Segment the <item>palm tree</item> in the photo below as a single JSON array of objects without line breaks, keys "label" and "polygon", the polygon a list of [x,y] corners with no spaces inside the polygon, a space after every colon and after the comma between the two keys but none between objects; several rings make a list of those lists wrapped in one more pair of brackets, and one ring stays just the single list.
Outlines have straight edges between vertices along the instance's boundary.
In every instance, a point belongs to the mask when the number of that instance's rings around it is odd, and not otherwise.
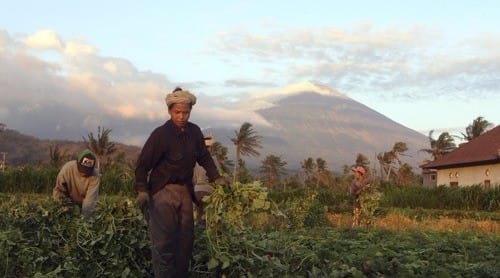
[{"label": "palm tree", "polygon": [[115,143],[111,142],[109,138],[109,135],[112,130],[98,127],[97,139],[91,131],[87,136],[87,138],[83,138],[88,148],[96,155],[97,159],[97,169],[99,170],[105,166],[101,165],[106,161],[107,156],[115,152]]},{"label": "palm tree", "polygon": [[241,156],[258,156],[261,154],[255,148],[262,148],[261,141],[261,136],[257,135],[256,131],[252,128],[252,124],[246,122],[241,125],[239,132],[235,130],[235,137],[230,140],[235,144],[236,148],[236,162],[234,166],[233,178],[233,182],[236,182],[239,161],[241,160]]},{"label": "palm tree", "polygon": [[479,136],[488,130],[493,124],[490,122],[484,119],[484,118],[480,116],[473,120],[473,122],[466,127],[466,134],[462,133],[463,139],[470,141],[475,138]]},{"label": "palm tree", "polygon": [[369,167],[370,163],[367,157],[364,155],[360,153],[359,152],[356,158],[355,163],[355,164],[361,166],[365,169],[368,174],[369,172]]},{"label": "palm tree", "polygon": [[404,152],[406,152],[408,149],[406,143],[402,142],[396,142],[393,147],[390,153],[393,159],[393,161],[397,161],[399,166],[403,165],[402,164],[401,160],[399,158],[400,155],[405,155]]},{"label": "palm tree", "polygon": [[397,163],[397,166],[401,167],[402,163],[399,156],[405,156],[404,152],[408,150],[406,143],[402,142],[396,142],[391,150],[387,152],[380,153],[377,155],[377,159],[379,162],[382,172],[386,174],[386,180],[390,179],[392,171],[395,165],[393,164]]},{"label": "palm tree", "polygon": [[307,179],[303,182],[307,185],[319,187],[320,183],[325,184],[323,185],[328,185],[333,178],[331,171],[328,170],[327,163],[324,159],[320,158],[314,159],[310,157],[301,162],[301,167],[304,171],[306,178]]},{"label": "palm tree", "polygon": [[226,174],[230,172],[230,168],[234,165],[233,161],[228,159],[228,149],[219,142],[215,141],[211,147],[212,149],[212,153],[216,158],[219,163],[220,169],[222,172],[226,173]]},{"label": "palm tree", "polygon": [[433,159],[434,160],[435,160],[445,154],[450,152],[456,148],[456,146],[454,142],[454,138],[447,132],[445,132],[441,133],[437,139],[433,139],[433,134],[434,130],[430,130],[428,136],[430,145],[430,149],[424,149],[418,150],[428,153],[432,155]]},{"label": "palm tree", "polygon": [[415,175],[412,170],[412,168],[408,163],[404,163],[398,170],[396,174],[397,182],[398,180],[399,184],[406,185],[411,184],[415,179]]},{"label": "palm tree", "polygon": [[329,171],[327,169],[327,164],[325,160],[321,158],[316,158],[316,187],[319,187],[320,181],[325,185],[329,175]]},{"label": "palm tree", "polygon": [[316,170],[316,165],[312,157],[310,157],[306,159],[301,163],[301,167],[304,171],[306,178],[307,179],[303,182],[306,183],[314,176],[315,168]]},{"label": "palm tree", "polygon": [[390,153],[391,152],[383,152],[377,154],[377,159],[379,163],[381,170],[381,178],[383,179],[384,174],[387,174],[386,179],[388,180],[390,174],[392,161],[392,157]]},{"label": "palm tree", "polygon": [[260,172],[265,175],[268,187],[272,189],[276,183],[279,183],[281,177],[286,173],[285,166],[287,163],[279,156],[272,155],[268,155],[262,162],[262,164],[260,168]]}]

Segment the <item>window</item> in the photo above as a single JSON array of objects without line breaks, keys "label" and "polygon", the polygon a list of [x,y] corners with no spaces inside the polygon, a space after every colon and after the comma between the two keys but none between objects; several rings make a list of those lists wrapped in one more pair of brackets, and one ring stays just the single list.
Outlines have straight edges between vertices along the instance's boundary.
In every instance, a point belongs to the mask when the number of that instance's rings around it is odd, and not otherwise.
[{"label": "window", "polygon": [[431,180],[434,181],[436,180],[436,175],[434,174],[432,175],[431,176]]},{"label": "window", "polygon": [[455,182],[450,182],[450,186],[458,186],[458,182],[454,181]]},{"label": "window", "polygon": [[489,189],[491,185],[491,184],[490,180],[484,180],[484,187],[485,189]]}]

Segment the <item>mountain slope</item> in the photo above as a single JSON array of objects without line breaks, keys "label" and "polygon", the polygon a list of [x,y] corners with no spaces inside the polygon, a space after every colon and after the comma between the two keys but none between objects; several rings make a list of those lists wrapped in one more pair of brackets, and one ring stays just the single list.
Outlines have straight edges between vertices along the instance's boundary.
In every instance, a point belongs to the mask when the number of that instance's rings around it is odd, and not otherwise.
[{"label": "mountain slope", "polygon": [[[303,160],[309,157],[326,159],[330,169],[339,170],[343,164],[353,165],[358,153],[364,154],[373,163],[377,162],[375,157],[377,153],[390,150],[395,142],[401,141],[407,143],[409,149],[407,153],[413,157],[404,157],[402,161],[410,163],[415,168],[422,160],[417,150],[427,147],[427,137],[392,120],[366,106],[338,93],[329,95],[312,92],[300,92],[275,102],[273,107],[256,111],[270,123],[273,127],[255,127],[256,131],[263,137],[263,147],[260,158],[250,160],[251,164],[260,163],[268,154],[281,155],[291,169],[298,168]],[[221,141],[229,146],[230,150],[234,149],[228,138],[234,137],[234,131],[230,132],[222,130],[218,130],[222,135]]]},{"label": "mountain slope", "polygon": [[[66,153],[72,160],[85,146],[84,142],[80,141],[58,140],[45,140],[37,138],[33,136],[26,135],[12,129],[5,129],[0,134],[0,153],[5,152],[6,154],[6,165],[11,166],[19,166],[27,164],[48,164],[50,161],[50,148],[57,145],[60,149],[61,153]],[[140,151],[139,147],[127,145],[119,143],[115,143],[116,149],[115,153],[117,154],[121,152],[125,153],[125,158],[129,161],[135,161],[137,158]],[[3,159],[3,154],[0,158]]]},{"label": "mountain slope", "polygon": [[[375,154],[390,150],[396,141],[406,142],[409,148],[407,153],[411,157],[402,157],[403,162],[407,162],[415,168],[426,158],[424,153],[418,153],[419,149],[428,148],[428,141],[427,137],[392,120],[380,113],[330,88],[306,82],[296,84],[262,95],[255,95],[245,100],[245,108],[258,116],[260,121],[268,125],[262,125],[247,118],[253,125],[258,134],[262,136],[263,149],[259,150],[261,154],[258,158],[244,158],[250,168],[257,168],[267,155],[279,155],[287,162],[286,168],[293,170],[300,168],[301,162],[310,157],[325,159],[330,170],[340,171],[344,164],[350,165],[354,163],[358,153],[365,155],[373,165],[377,163]],[[18,165],[26,163],[47,162],[49,158],[49,145],[59,144],[71,154],[76,153],[83,146],[83,142],[67,141],[41,140],[35,137],[27,136],[23,137],[14,131],[5,130],[0,135],[0,152],[8,152],[7,160],[10,165]],[[213,133],[218,141],[229,149],[228,159],[234,160],[234,146],[230,139],[234,137],[234,132],[243,122],[230,126],[227,121],[220,126],[209,113],[217,114],[222,111],[202,110],[204,114],[198,119],[192,118],[199,126],[215,126],[208,131]],[[119,124],[105,126],[113,129],[113,136],[130,141],[136,137],[146,137],[156,126],[161,125],[164,121],[150,120],[138,120],[133,118],[119,121]],[[124,151],[128,154],[127,159],[135,161],[143,143],[137,146],[123,145]],[[81,130],[81,125],[72,122],[61,111],[60,123],[74,127],[75,134],[86,134]],[[34,125],[39,125],[49,130],[53,127],[41,117],[32,116]],[[67,128],[63,133],[51,134],[59,138],[67,138]],[[81,135],[74,135],[70,138],[81,138]],[[251,107],[266,107],[257,110]],[[36,136],[44,136],[33,131]],[[228,115],[234,115],[232,110]]]}]

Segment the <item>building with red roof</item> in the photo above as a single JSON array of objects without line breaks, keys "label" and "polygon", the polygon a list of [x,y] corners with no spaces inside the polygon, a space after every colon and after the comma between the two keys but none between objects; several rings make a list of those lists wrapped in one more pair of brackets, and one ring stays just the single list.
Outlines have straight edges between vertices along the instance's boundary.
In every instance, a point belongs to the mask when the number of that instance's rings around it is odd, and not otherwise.
[{"label": "building with red roof", "polygon": [[487,188],[494,184],[500,184],[500,124],[494,128],[488,131],[466,143],[462,144],[456,149],[449,153],[440,157],[435,160],[421,166],[425,172],[436,172],[436,185],[464,186],[477,184],[481,184]]}]

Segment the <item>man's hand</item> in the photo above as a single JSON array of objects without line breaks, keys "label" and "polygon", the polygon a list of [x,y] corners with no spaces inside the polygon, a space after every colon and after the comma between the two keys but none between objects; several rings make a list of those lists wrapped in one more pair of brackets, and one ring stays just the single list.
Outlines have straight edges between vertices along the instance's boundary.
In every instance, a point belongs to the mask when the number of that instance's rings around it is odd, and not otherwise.
[{"label": "man's hand", "polygon": [[149,197],[147,192],[139,191],[139,192],[136,198],[136,204],[142,211],[146,206],[148,202],[149,198]]},{"label": "man's hand", "polygon": [[223,187],[228,185],[228,184],[227,180],[223,177],[221,177],[217,178],[214,182],[215,184],[219,186],[223,186]]}]

